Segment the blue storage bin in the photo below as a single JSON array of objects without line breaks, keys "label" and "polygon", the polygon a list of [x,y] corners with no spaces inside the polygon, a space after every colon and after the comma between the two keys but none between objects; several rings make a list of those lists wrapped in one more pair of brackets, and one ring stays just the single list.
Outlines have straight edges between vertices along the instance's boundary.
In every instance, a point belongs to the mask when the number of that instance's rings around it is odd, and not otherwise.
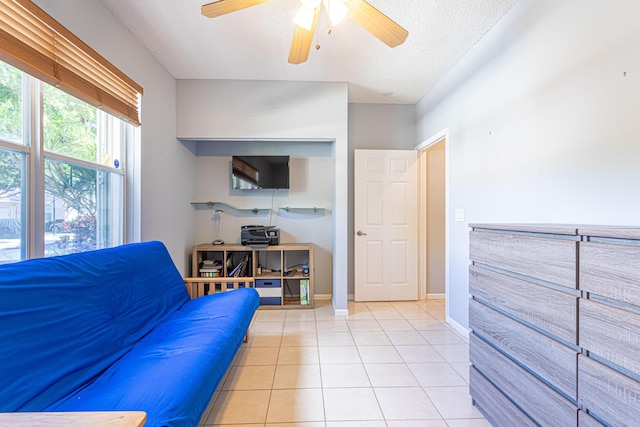
[{"label": "blue storage bin", "polygon": [[255,279],[255,287],[260,297],[260,305],[282,305],[282,281],[279,279]]}]

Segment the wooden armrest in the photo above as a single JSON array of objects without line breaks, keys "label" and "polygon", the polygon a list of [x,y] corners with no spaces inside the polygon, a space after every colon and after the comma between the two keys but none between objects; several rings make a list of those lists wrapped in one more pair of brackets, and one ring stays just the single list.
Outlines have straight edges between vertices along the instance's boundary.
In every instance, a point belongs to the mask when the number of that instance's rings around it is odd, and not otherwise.
[{"label": "wooden armrest", "polygon": [[183,280],[192,299],[204,296],[205,294],[205,285],[209,285],[211,293],[215,292],[216,284],[220,288],[220,292],[225,292],[231,290],[238,289],[242,283],[247,287],[254,287],[255,278],[251,277],[214,277],[210,278],[202,277],[185,277]]},{"label": "wooden armrest", "polygon": [[114,411],[112,412],[24,412],[0,413],[0,425],[9,427],[14,426],[45,427],[60,427],[64,426],[85,427],[140,427],[144,425],[146,421],[146,413],[141,411]]}]

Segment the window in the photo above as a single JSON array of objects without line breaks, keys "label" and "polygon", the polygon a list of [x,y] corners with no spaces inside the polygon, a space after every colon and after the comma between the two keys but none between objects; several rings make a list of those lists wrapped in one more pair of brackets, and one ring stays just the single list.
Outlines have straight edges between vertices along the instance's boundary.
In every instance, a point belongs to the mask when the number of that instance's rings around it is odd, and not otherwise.
[{"label": "window", "polygon": [[25,258],[25,249],[23,243],[25,239],[24,219],[25,215],[23,195],[23,188],[26,181],[25,177],[26,169],[26,154],[0,148],[0,263],[17,261]]},{"label": "window", "polygon": [[22,97],[22,85],[23,87],[22,73],[18,70],[3,63],[0,63],[0,138],[15,143],[22,143],[23,106]]},{"label": "window", "polygon": [[38,80],[5,63],[0,62],[0,263],[16,261],[35,256],[51,256],[114,246],[124,243],[124,199],[126,143],[132,126],[52,86]]},{"label": "window", "polygon": [[28,150],[25,146],[23,138],[24,131],[25,101],[23,73],[16,69],[0,62],[0,263],[16,261],[26,258],[26,248],[24,244],[26,240],[26,211],[25,190],[27,182],[28,166]]},{"label": "window", "polygon": [[32,257],[64,254],[118,245],[124,241],[124,194],[127,141],[133,133],[132,125],[139,125],[139,110],[142,88],[30,0],[0,0],[0,61],[0,98],[0,262],[10,262]]}]

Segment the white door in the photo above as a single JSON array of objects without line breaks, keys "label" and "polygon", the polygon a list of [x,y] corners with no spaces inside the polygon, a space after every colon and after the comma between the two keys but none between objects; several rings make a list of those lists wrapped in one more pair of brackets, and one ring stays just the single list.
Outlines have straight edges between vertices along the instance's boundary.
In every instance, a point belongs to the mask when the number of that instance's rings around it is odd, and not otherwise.
[{"label": "white door", "polygon": [[355,301],[375,301],[418,300],[418,253],[417,249],[418,235],[418,172],[417,152],[412,150],[355,150],[354,155],[354,223]]}]

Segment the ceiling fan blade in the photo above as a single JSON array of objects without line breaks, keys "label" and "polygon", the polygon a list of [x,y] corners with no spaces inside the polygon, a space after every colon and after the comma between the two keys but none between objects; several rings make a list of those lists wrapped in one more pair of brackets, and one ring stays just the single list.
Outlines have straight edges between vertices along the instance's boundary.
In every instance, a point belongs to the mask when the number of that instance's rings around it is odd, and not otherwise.
[{"label": "ceiling fan blade", "polygon": [[219,0],[214,2],[206,4],[201,7],[201,11],[202,15],[212,18],[247,8],[268,2],[270,0]]},{"label": "ceiling fan blade", "polygon": [[408,31],[389,18],[370,4],[363,0],[348,0],[344,3],[349,9],[348,17],[374,36],[390,47],[395,47],[403,43],[408,35]]},{"label": "ceiling fan blade", "polygon": [[318,21],[318,11],[316,11],[311,29],[307,30],[299,25],[295,25],[294,35],[288,59],[288,62],[292,64],[299,64],[305,62],[308,58],[313,39]]}]

